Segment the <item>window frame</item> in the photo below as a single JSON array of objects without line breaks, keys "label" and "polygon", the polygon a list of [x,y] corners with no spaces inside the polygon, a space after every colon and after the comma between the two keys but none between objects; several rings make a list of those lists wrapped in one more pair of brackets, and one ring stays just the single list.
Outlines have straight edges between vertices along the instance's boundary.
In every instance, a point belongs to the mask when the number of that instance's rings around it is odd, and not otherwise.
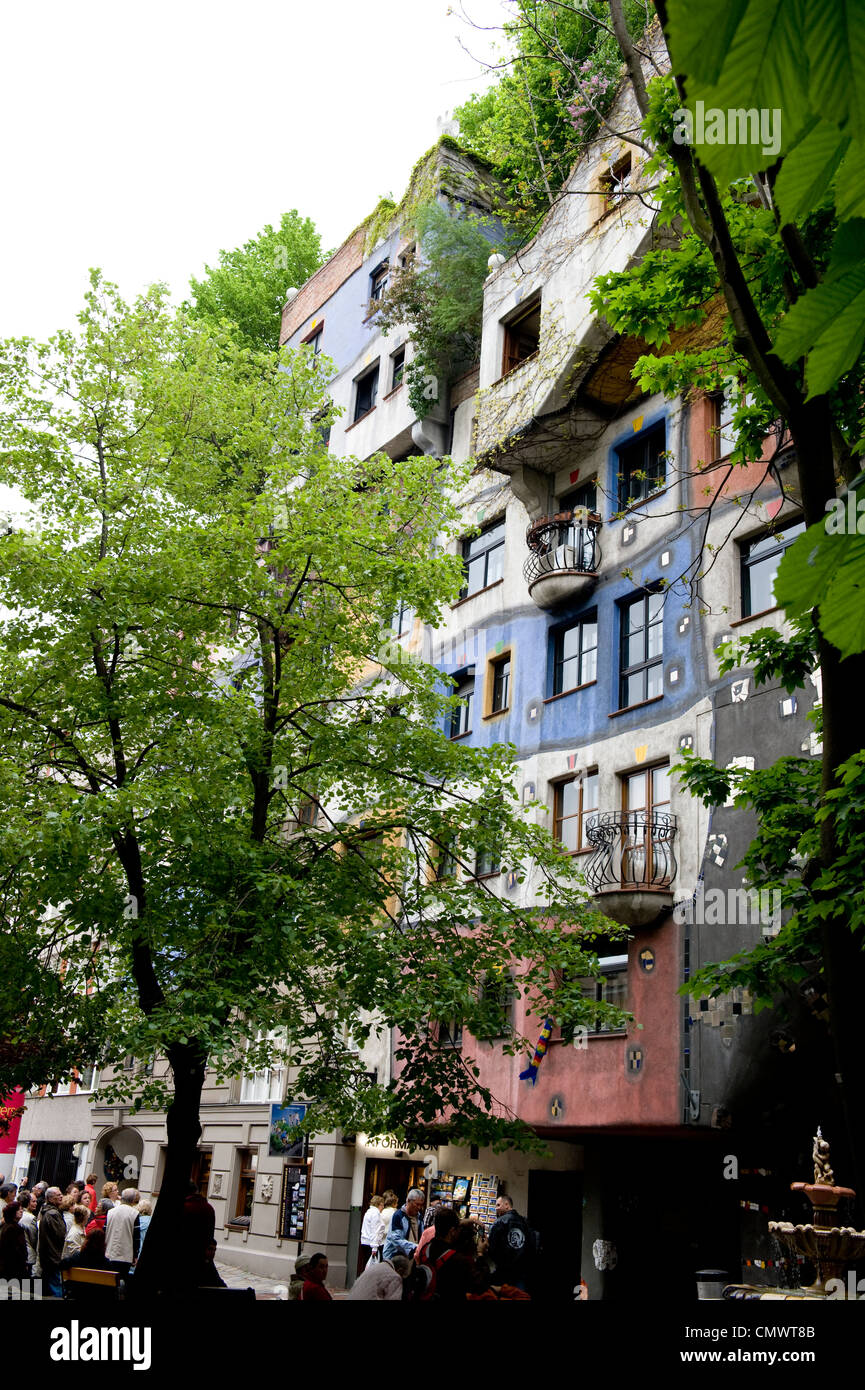
[{"label": "window frame", "polygon": [[369,303],[379,305],[388,287],[391,268],[389,261],[385,260],[377,265],[369,274]]},{"label": "window frame", "polygon": [[[599,649],[598,636],[598,618],[596,609],[581,615],[579,618],[557,626],[552,630],[551,677],[551,686],[550,699],[566,695],[597,682],[597,654]],[[577,661],[577,684],[557,687],[559,668],[563,669],[566,662]],[[576,658],[560,656],[566,635],[579,628],[579,640]],[[595,647],[583,647],[583,629],[593,625],[595,629]],[[584,656],[594,653],[594,673],[589,679],[585,678],[584,665]]]},{"label": "window frame", "polygon": [[[542,315],[542,290],[532,293],[525,302],[521,302],[512,312],[501,320],[503,330],[501,380],[537,354],[540,346]],[[524,352],[520,344],[521,336],[518,332],[520,325],[533,316],[536,312],[538,316],[538,325],[537,338],[531,351]]]},{"label": "window frame", "polygon": [[[776,522],[771,528],[766,528],[750,537],[742,539],[739,544],[740,598],[741,622],[776,609],[779,605],[773,601],[768,608],[753,609],[751,601],[751,584],[750,573],[755,567],[776,558],[775,575],[785,552],[806,529],[804,517],[787,518],[782,528]],[[772,537],[785,535],[787,539],[781,540],[756,559],[749,558],[748,552],[755,546]]]},{"label": "window frame", "polygon": [[621,206],[631,191],[631,182],[634,172],[634,163],[631,151],[626,151],[616,160],[612,162],[601,176],[600,183],[603,205],[602,216]]},{"label": "window frame", "polygon": [[[489,679],[490,699],[488,717],[504,714],[509,711],[511,702],[513,669],[512,654],[510,649],[489,659]],[[497,695],[504,698],[502,703],[497,703]]]},{"label": "window frame", "polygon": [[[661,589],[646,589],[636,596],[619,604],[619,710],[629,709],[663,697],[663,672],[664,650],[663,634],[664,594]],[[644,606],[644,621],[642,627],[645,657],[640,661],[627,666],[628,653],[627,649],[629,640],[637,634],[628,632],[627,615],[641,602]],[[627,683],[639,674],[644,674],[644,692],[641,699],[626,701]],[[649,656],[650,634],[651,628],[659,628],[661,633],[660,651],[654,656]],[[660,667],[661,687],[657,694],[649,694],[649,672]],[[653,598],[661,598],[660,617],[651,620],[649,604]]]},{"label": "window frame", "polygon": [[[616,462],[616,495],[618,512],[626,512],[641,505],[664,492],[669,484],[666,441],[666,418],[647,427],[635,437],[613,446]],[[640,493],[634,496],[629,489],[629,482],[638,472],[644,475],[639,481]],[[662,445],[652,466],[651,448],[660,439]],[[640,452],[640,462],[631,467],[626,464],[626,459]],[[663,475],[652,480],[653,466],[656,471],[659,464]]]},{"label": "window frame", "polygon": [[[612,952],[604,956],[597,952],[601,978],[580,977],[585,997],[598,1002],[606,1002],[626,1010],[628,1006],[629,984],[629,954],[626,941],[624,952]],[[588,1030],[590,1036],[613,1036],[627,1034],[627,1025],[614,1025],[595,1022]],[[608,997],[608,980],[618,980],[624,984],[623,997]]]},{"label": "window frame", "polygon": [[[472,732],[472,723],[475,700],[475,676],[466,673],[462,676],[456,677],[458,684],[453,694],[466,702],[450,710],[448,716],[448,737],[452,740],[464,737]],[[460,727],[464,720],[466,727]]]},{"label": "window frame", "polygon": [[[398,640],[411,635],[416,617],[416,610],[406,600],[399,600],[391,622],[391,632]],[[407,614],[411,616],[406,623]]]},{"label": "window frame", "polygon": [[[373,365],[365,369],[354,381],[354,406],[352,418],[352,424],[356,424],[375,409],[378,401],[378,391],[380,372],[380,362],[376,361]],[[370,404],[362,410],[360,408],[362,387],[369,381],[371,383]]]},{"label": "window frame", "polygon": [[[654,884],[655,841],[650,832],[651,818],[656,811],[663,815],[671,815],[672,791],[670,758],[665,758],[618,774],[621,785],[621,809],[623,815],[645,813],[647,833],[644,842],[645,863],[641,882]],[[639,776],[646,776],[646,795],[645,806],[632,808],[629,803],[629,784]],[[667,772],[668,794],[666,801],[657,802],[654,797],[654,773],[664,768]],[[626,853],[631,853],[640,846],[623,846],[621,871],[622,881],[626,881],[624,869]],[[673,876],[663,882],[671,883]],[[656,886],[662,886],[660,881]]]},{"label": "window frame", "polygon": [[[478,535],[471,537],[464,537],[459,541],[464,570],[464,582],[460,592],[459,601],[470,598],[490,587],[492,583],[500,583],[504,573],[504,549],[506,542],[506,519],[504,515],[482,528]],[[484,557],[483,584],[472,590],[468,589],[470,565]],[[490,556],[502,550],[502,575],[493,581],[489,581]],[[500,539],[470,554],[471,547],[482,540],[485,535],[491,535],[501,527]]]},{"label": "window frame", "polygon": [[305,337],[301,339],[301,346],[312,347],[314,357],[320,354],[324,325],[324,319],[318,321],[315,327],[309,331]]},{"label": "window frame", "polygon": [[406,360],[406,347],[403,345],[390,355],[390,394],[399,389],[404,383]]},{"label": "window frame", "polygon": [[[595,847],[589,843],[585,837],[585,823],[587,816],[598,813],[600,800],[599,795],[600,787],[598,766],[587,768],[583,774],[559,779],[553,785],[554,796],[553,815],[553,837],[561,846],[564,852],[573,856],[594,851]],[[565,787],[578,783],[579,789],[577,809],[566,816],[562,815],[565,791]],[[576,848],[569,850],[561,836],[561,827],[565,821],[575,820],[577,825]],[[595,788],[595,805],[586,805],[586,784],[594,778]]]},{"label": "window frame", "polygon": [[[237,1178],[235,1190],[234,1215],[228,1220],[228,1225],[239,1225],[247,1229],[251,1225],[252,1211],[255,1199],[255,1184],[257,1176],[257,1166],[259,1155],[259,1146],[250,1145],[237,1148]],[[244,1156],[248,1156],[249,1162],[244,1164]],[[248,1204],[249,1212],[244,1209]]]}]

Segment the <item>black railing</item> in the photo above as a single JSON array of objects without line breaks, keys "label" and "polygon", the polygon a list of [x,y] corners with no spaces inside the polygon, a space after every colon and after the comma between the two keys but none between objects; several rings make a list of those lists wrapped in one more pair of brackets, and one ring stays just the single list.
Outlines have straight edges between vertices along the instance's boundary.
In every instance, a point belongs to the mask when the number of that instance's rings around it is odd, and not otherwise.
[{"label": "black railing", "polygon": [[554,516],[541,518],[530,525],[527,531],[526,540],[530,552],[524,564],[524,576],[529,586],[542,577],[559,573],[595,574],[600,566],[602,556],[597,534],[601,523],[599,517],[583,510],[561,512]]},{"label": "black railing", "polygon": [[602,812],[589,817],[586,823],[586,836],[594,851],[584,868],[586,880],[594,893],[619,890],[652,890],[668,888],[675,876],[677,868],[673,847],[677,828],[676,815],[644,811],[625,812]]}]

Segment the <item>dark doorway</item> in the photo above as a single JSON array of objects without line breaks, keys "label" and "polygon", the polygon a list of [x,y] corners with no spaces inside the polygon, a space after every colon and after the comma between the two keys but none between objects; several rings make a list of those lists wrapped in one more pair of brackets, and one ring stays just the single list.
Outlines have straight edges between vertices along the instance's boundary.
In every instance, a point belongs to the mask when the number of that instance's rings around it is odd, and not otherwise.
[{"label": "dark doorway", "polygon": [[536,1264],[532,1293],[536,1298],[548,1301],[573,1302],[575,1286],[579,1283],[582,1230],[582,1176],[579,1172],[530,1170],[529,1178],[527,1220],[540,1237],[540,1256]]},{"label": "dark doorway", "polygon": [[32,1187],[36,1182],[45,1181],[60,1188],[64,1192],[69,1183],[76,1177],[77,1159],[73,1152],[73,1142],[55,1142],[37,1141],[32,1144],[28,1172],[28,1186]]},{"label": "dark doorway", "polygon": [[[402,1205],[409,1190],[413,1187],[418,1187],[428,1199],[428,1189],[424,1163],[405,1159],[383,1159],[372,1157],[366,1160],[362,1211],[363,1215],[368,1210],[370,1198],[375,1194],[382,1196],[389,1188],[397,1193],[398,1205]],[[357,1258],[357,1273],[361,1272],[361,1255],[358,1249]]]}]

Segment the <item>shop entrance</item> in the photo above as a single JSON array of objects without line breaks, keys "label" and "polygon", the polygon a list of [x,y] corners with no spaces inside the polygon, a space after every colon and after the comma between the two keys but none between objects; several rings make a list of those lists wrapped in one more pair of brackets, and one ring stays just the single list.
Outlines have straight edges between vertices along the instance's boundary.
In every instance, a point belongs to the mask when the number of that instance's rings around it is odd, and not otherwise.
[{"label": "shop entrance", "polygon": [[[420,1189],[428,1201],[428,1186],[426,1178],[424,1162],[407,1159],[368,1157],[365,1167],[362,1213],[367,1211],[371,1197],[376,1194],[383,1196],[386,1190],[391,1189],[397,1193],[398,1205],[402,1206],[409,1190],[413,1187]],[[361,1255],[358,1251],[358,1266],[357,1273],[361,1272]]]},{"label": "shop entrance", "polygon": [[579,1280],[582,1236],[582,1176],[579,1172],[530,1170],[529,1177],[527,1218],[531,1227],[540,1233],[541,1254],[535,1274],[533,1293],[539,1300],[573,1302],[573,1291]]}]

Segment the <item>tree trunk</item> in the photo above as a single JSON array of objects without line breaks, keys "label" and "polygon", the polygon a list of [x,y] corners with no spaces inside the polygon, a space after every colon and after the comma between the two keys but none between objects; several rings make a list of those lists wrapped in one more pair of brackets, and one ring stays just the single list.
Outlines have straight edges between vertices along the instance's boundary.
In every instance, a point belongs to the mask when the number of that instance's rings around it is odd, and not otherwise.
[{"label": "tree trunk", "polygon": [[205,1053],[194,1044],[174,1043],[166,1049],[173,1076],[174,1095],[166,1115],[167,1143],[165,1168],[156,1205],[132,1282],[135,1297],[179,1290],[188,1274],[179,1258],[183,1243],[180,1237],[184,1205],[201,1131],[199,1111],[207,1059]]},{"label": "tree trunk", "polygon": [[[865,1115],[858,1076],[861,1041],[860,1017],[865,990],[865,951],[845,920],[834,917],[825,921],[822,930],[822,955],[835,1062],[835,1080],[845,1115],[853,1173],[846,1175],[836,1170],[836,1180],[845,1185],[851,1180],[862,1200],[865,1189]],[[823,721],[822,789],[824,795],[838,783],[837,768],[862,748],[861,693],[865,686],[865,653],[844,658],[820,634],[817,641],[822,679]],[[806,522],[812,526],[825,518],[825,504],[837,496],[832,445],[832,417],[826,397],[806,403],[789,421],[800,462],[800,484]],[[839,855],[835,821],[830,815],[821,825],[820,863],[829,868]],[[806,1117],[813,1127],[821,1121],[819,1116]]]}]

